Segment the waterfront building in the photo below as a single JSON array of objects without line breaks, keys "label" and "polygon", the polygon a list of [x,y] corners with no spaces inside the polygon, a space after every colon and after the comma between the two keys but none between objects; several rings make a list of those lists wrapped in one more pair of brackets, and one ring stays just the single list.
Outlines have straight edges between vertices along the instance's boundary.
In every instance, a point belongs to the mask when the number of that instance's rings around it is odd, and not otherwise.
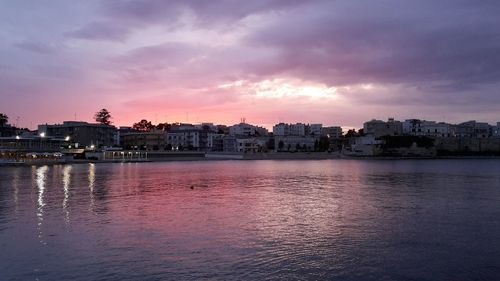
[{"label": "waterfront building", "polygon": [[456,135],[456,131],[453,125],[446,123],[442,122],[430,121],[415,119],[408,119],[403,122],[403,134],[406,135],[420,136],[439,137],[448,137]]},{"label": "waterfront building", "polygon": [[330,139],[340,139],[342,136],[343,132],[341,127],[339,126],[332,126],[328,127],[322,127],[321,131],[321,135],[324,136],[328,137]]},{"label": "waterfront building", "polygon": [[288,124],[282,123],[280,123],[273,126],[273,135],[276,136],[285,136],[290,135],[290,127]]},{"label": "waterfront building", "polygon": [[351,143],[344,149],[343,153],[347,155],[364,156],[373,156],[377,154],[380,146],[383,144],[383,141],[379,139],[373,134],[370,134],[353,138],[352,137]]},{"label": "waterfront building", "polygon": [[16,128],[8,124],[1,126],[0,127],[0,137],[9,137],[14,136],[16,132]]},{"label": "waterfront building", "polygon": [[306,134],[308,135],[321,136],[322,130],[322,124],[311,124],[306,127],[307,129]]},{"label": "waterfront building", "polygon": [[77,143],[82,146],[88,146],[103,147],[105,146],[110,147],[114,145],[116,141],[117,128],[114,126],[95,123],[91,123],[79,121],[65,121],[61,124],[56,124],[52,125],[46,124],[37,126],[39,135],[44,135],[47,137],[52,137],[60,139],[70,138],[71,142]]},{"label": "waterfront building", "polygon": [[500,122],[497,122],[496,127],[495,125],[492,129],[492,136],[496,138],[500,138]]},{"label": "waterfront building", "polygon": [[442,122],[436,123],[438,122],[428,122],[424,124],[423,129],[422,127],[425,136],[427,136],[437,138],[449,137],[453,135],[452,125],[447,123]]},{"label": "waterfront building", "polygon": [[166,135],[166,140],[167,146],[171,147],[172,150],[186,150],[207,151],[222,150],[223,143],[222,138],[223,134],[219,133],[219,128],[211,123],[203,123],[198,125],[184,124],[172,125],[171,129]]},{"label": "waterfront building", "polygon": [[223,140],[225,136],[225,134],[215,133],[210,133],[208,137],[208,147],[211,148],[207,151],[223,151],[224,145]]},{"label": "waterfront building", "polygon": [[474,120],[469,121],[465,122],[455,125],[454,128],[455,135],[462,137],[477,138],[486,138],[492,136],[493,127],[488,124],[489,123],[482,122],[478,122]]},{"label": "waterfront building", "polygon": [[264,136],[268,134],[268,130],[266,128],[252,125],[243,122],[229,127],[229,135],[234,136]]},{"label": "waterfront building", "polygon": [[274,147],[276,151],[314,151],[315,143],[319,140],[319,136],[294,136],[291,135],[287,136],[274,136]]},{"label": "waterfront building", "polygon": [[420,135],[424,135],[423,131],[424,123],[428,122],[428,121],[417,119],[408,119],[403,122],[402,126],[404,135],[413,135],[415,136]]},{"label": "waterfront building", "polygon": [[492,136],[492,126],[485,122],[476,122],[474,127],[474,131],[475,137],[480,138],[487,138]]},{"label": "waterfront building", "polygon": [[376,120],[374,119],[363,124],[363,130],[364,134],[372,135],[377,138],[383,136],[397,136],[403,134],[403,124],[399,121],[394,120],[394,118],[389,118],[387,122],[380,120]]},{"label": "waterfront building", "polygon": [[155,130],[151,131],[143,131],[139,132],[137,131],[133,132],[125,133],[121,136],[123,148],[130,150],[165,150],[166,146],[165,140],[166,132],[162,130]]},{"label": "waterfront building", "polygon": [[236,140],[237,148],[237,152],[244,153],[254,153],[263,152],[267,150],[267,143],[265,139],[256,137],[252,137],[254,138],[250,138],[238,139]]},{"label": "waterfront building", "polygon": [[62,147],[67,145],[70,142],[66,139],[36,135],[31,135],[25,134],[21,136],[0,137],[0,151],[5,152],[7,151],[12,152],[60,152]]},{"label": "waterfront building", "polygon": [[290,124],[289,127],[289,135],[294,136],[305,136],[306,134],[306,125],[302,123],[297,123],[295,124]]},{"label": "waterfront building", "polygon": [[310,124],[298,123],[292,124],[280,123],[273,126],[273,136],[298,136],[302,137],[312,135],[317,136],[321,136],[322,130],[322,124]]},{"label": "waterfront building", "polygon": [[191,150],[198,150],[200,147],[200,136],[201,130],[193,128],[192,129],[172,130],[167,133],[167,144],[171,145],[173,150],[182,150],[186,149]]},{"label": "waterfront building", "polygon": [[238,151],[237,138],[234,136],[229,136],[229,135],[223,137],[223,151],[226,152],[236,152]]},{"label": "waterfront building", "polygon": [[116,135],[115,136],[115,145],[122,147],[124,147],[125,146],[123,136],[126,134],[135,133],[133,132],[138,132],[137,130],[131,127],[127,126],[120,126],[117,131]]}]

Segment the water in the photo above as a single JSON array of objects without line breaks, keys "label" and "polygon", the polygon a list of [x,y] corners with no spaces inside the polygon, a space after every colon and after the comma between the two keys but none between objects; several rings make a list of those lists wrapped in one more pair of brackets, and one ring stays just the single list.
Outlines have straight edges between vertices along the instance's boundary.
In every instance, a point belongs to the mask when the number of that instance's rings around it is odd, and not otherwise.
[{"label": "water", "polygon": [[320,161],[241,161],[63,165],[34,167],[0,167],[0,280],[500,280],[500,160],[404,160],[398,161],[324,160]]}]

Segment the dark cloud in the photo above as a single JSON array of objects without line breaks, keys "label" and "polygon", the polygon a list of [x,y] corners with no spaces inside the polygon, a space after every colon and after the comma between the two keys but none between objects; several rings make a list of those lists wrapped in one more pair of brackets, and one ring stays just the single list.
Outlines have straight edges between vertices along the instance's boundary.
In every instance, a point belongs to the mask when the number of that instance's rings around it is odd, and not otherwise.
[{"label": "dark cloud", "polygon": [[[288,15],[293,21],[277,21],[272,25],[264,27],[247,38],[247,43],[258,47],[275,48],[280,51],[275,60],[264,63],[255,63],[250,69],[263,76],[274,75],[292,75],[308,79],[320,80],[329,84],[338,85],[357,83],[409,83],[417,85],[421,83],[454,86],[453,89],[458,90],[462,87],[485,83],[494,83],[500,80],[500,34],[498,30],[500,19],[489,5],[480,5],[469,10],[455,3],[430,5],[426,2],[414,3],[399,13],[389,8],[385,10],[374,7],[362,7],[363,15],[356,13],[361,7],[339,7],[333,2],[321,8],[327,12],[311,9],[307,13],[297,12]],[[430,8],[421,14],[412,14],[415,5]]]}]

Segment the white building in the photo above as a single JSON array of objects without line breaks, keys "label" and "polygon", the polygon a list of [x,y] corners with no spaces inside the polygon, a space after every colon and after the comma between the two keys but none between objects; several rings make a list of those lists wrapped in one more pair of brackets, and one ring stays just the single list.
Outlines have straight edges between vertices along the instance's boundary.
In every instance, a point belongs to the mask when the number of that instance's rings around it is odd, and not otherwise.
[{"label": "white building", "polygon": [[488,124],[484,122],[478,122],[474,120],[469,121],[465,122],[455,125],[453,129],[456,136],[464,137],[483,138],[487,138],[494,135],[494,131],[495,127]]},{"label": "white building", "polygon": [[265,151],[267,148],[267,144],[266,140],[258,138],[245,138],[243,139],[236,139],[236,142],[237,152],[244,153],[255,153]]},{"label": "white building", "polygon": [[365,156],[372,156],[376,154],[378,146],[380,146],[383,142],[383,141],[376,139],[376,137],[372,134],[368,135],[354,138],[354,142],[350,145],[350,149],[344,150],[344,154],[348,155]]},{"label": "white building", "polygon": [[308,127],[308,132],[306,132],[310,135],[319,136],[321,136],[322,130],[322,124],[310,124]]},{"label": "white building", "polygon": [[280,123],[273,126],[273,136],[298,136],[302,137],[310,135],[321,136],[322,130],[322,124],[305,124],[301,123],[291,124]]},{"label": "white building", "polygon": [[363,130],[364,134],[372,135],[376,137],[387,136],[397,136],[402,134],[403,130],[403,126],[401,122],[393,119],[395,118],[389,118],[387,122],[380,120],[376,120],[374,119],[363,124]]},{"label": "white building", "polygon": [[422,131],[425,136],[436,137],[449,137],[453,135],[452,128],[453,127],[449,124],[441,122],[438,123],[429,121],[424,123],[422,127]]},{"label": "white building", "polygon": [[218,127],[211,123],[203,123],[195,125],[187,124],[176,124],[172,126],[170,131],[166,135],[166,145],[170,144],[172,146],[172,150],[185,149],[201,151],[222,151],[223,147],[223,140],[224,134],[218,133],[219,129]]},{"label": "white building", "polygon": [[295,124],[291,124],[289,125],[290,129],[290,134],[288,135],[299,136],[305,136],[306,134],[306,125],[302,123],[297,123]]},{"label": "white building", "polygon": [[282,123],[280,123],[273,126],[273,135],[276,136],[285,136],[290,135],[290,127],[288,124]]},{"label": "white building", "polygon": [[268,132],[265,128],[248,124],[246,123],[240,123],[229,127],[229,135],[234,136],[253,136],[257,135],[264,136],[268,134]]},{"label": "white building", "polygon": [[434,121],[430,121],[415,119],[408,119],[403,122],[403,134],[408,135],[420,136],[439,137],[447,137],[455,135],[452,125],[447,123],[441,122],[438,123]]},{"label": "white building", "polygon": [[500,122],[497,122],[496,126],[493,127],[492,132],[492,136],[496,138],[500,138]]},{"label": "white building", "polygon": [[189,130],[177,130],[168,132],[166,138],[166,143],[172,145],[172,150],[187,149],[187,148],[194,149],[200,149],[200,130],[194,129]]}]

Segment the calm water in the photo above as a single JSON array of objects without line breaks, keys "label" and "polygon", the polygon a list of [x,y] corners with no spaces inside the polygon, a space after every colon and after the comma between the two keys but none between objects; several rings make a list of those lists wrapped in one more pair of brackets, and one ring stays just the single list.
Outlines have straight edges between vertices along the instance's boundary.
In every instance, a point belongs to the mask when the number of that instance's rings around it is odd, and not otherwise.
[{"label": "calm water", "polygon": [[500,160],[424,160],[374,161],[326,160],[322,161],[243,161],[66,165],[34,167],[0,167],[0,280],[336,280],[500,280]]}]

